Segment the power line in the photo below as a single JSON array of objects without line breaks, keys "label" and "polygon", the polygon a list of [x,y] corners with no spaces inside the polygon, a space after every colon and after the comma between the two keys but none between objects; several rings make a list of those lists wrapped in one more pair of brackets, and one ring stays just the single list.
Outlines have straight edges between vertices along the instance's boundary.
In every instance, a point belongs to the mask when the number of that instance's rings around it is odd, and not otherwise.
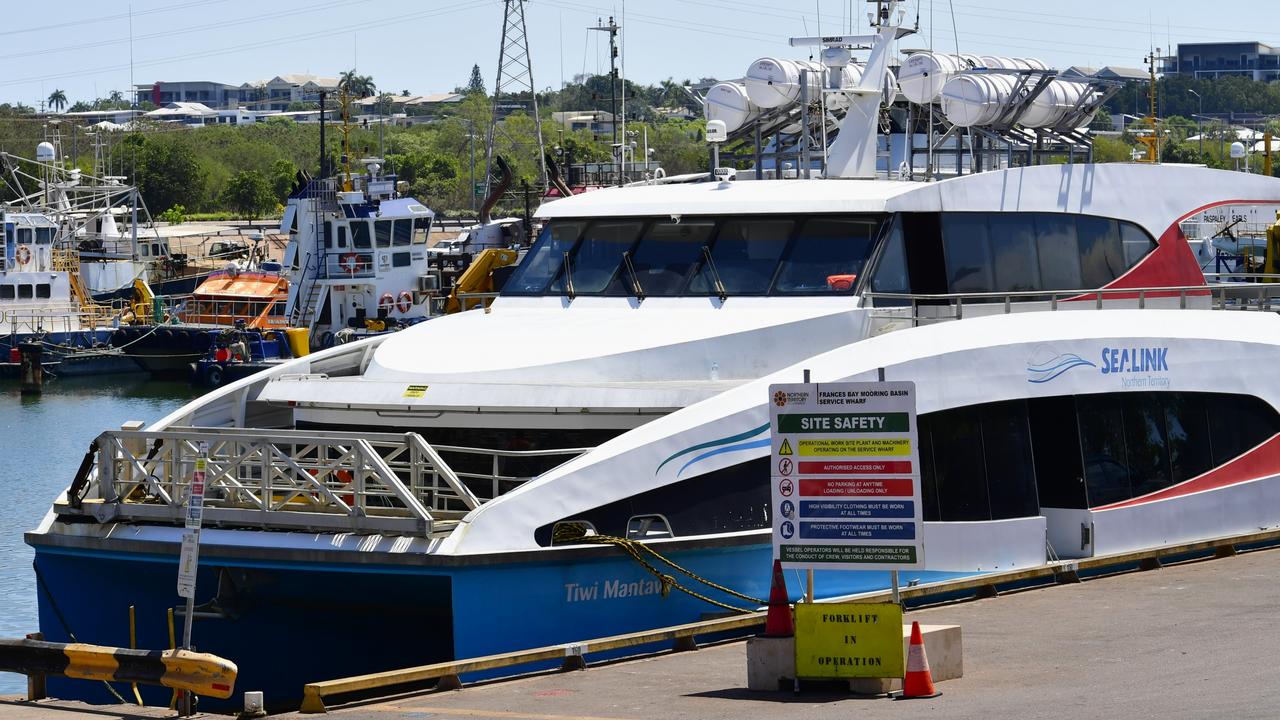
[{"label": "power line", "polygon": [[36,26],[0,31],[0,36],[37,33],[43,31],[83,25],[98,24],[110,21],[130,18],[130,13],[134,17],[159,13],[171,12],[192,7],[204,7],[212,4],[225,2],[229,0],[191,0],[186,2],[145,10],[93,17],[40,26]]}]

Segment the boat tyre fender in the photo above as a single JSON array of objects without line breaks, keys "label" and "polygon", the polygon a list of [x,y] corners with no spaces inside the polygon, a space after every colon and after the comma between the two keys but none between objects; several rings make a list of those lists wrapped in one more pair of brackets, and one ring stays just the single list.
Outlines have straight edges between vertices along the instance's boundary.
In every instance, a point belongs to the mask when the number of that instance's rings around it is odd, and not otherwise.
[{"label": "boat tyre fender", "polygon": [[390,293],[383,293],[379,299],[378,306],[379,310],[389,313],[395,308],[395,297]]},{"label": "boat tyre fender", "polygon": [[319,345],[322,349],[327,349],[333,347],[334,343],[334,334],[329,331],[324,331],[318,339]]},{"label": "boat tyre fender", "polygon": [[408,313],[412,307],[413,303],[413,296],[407,291],[401,291],[398,296],[396,306],[400,313]]},{"label": "boat tyre fender", "polygon": [[213,388],[219,387],[222,383],[223,377],[223,367],[217,364],[211,364],[204,370],[204,381],[207,386]]},{"label": "boat tyre fender", "polygon": [[200,380],[199,373],[199,367],[197,363],[188,363],[188,383],[193,386],[198,385]]},{"label": "boat tyre fender", "polygon": [[208,351],[212,345],[213,341],[209,334],[204,332],[193,332],[191,335],[191,346],[193,350],[199,353],[204,353]]}]

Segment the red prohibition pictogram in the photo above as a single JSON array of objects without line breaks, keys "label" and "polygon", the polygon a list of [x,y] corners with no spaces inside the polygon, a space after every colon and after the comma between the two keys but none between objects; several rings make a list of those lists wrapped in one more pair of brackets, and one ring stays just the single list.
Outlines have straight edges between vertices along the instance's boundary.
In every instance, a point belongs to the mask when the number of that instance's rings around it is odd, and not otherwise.
[{"label": "red prohibition pictogram", "polygon": [[779,462],[778,466],[779,474],[784,475],[788,475],[792,474],[794,467],[792,460],[788,458],[782,458]]},{"label": "red prohibition pictogram", "polygon": [[779,484],[779,490],[782,496],[787,497],[791,496],[794,490],[793,482],[788,478],[783,478]]}]

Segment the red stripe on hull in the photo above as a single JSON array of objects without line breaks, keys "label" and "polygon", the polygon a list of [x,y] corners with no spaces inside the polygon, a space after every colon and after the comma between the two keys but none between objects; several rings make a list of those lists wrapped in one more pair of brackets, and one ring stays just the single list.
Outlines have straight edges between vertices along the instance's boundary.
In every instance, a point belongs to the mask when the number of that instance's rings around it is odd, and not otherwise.
[{"label": "red stripe on hull", "polygon": [[1280,432],[1236,458],[1212,470],[1183,482],[1143,496],[1092,509],[1098,511],[1128,507],[1225,487],[1280,474]]}]

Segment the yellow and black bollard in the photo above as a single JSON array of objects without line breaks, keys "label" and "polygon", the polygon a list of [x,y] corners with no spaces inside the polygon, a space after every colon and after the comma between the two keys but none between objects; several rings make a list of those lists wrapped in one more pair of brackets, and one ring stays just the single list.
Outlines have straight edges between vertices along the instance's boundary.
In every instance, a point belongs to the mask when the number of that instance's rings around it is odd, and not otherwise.
[{"label": "yellow and black bollard", "polygon": [[149,651],[90,645],[81,643],[59,643],[30,640],[0,639],[0,672],[12,672],[31,676],[62,676],[73,678],[159,685],[224,700],[232,695],[238,668],[234,663],[214,655],[183,650]]}]

